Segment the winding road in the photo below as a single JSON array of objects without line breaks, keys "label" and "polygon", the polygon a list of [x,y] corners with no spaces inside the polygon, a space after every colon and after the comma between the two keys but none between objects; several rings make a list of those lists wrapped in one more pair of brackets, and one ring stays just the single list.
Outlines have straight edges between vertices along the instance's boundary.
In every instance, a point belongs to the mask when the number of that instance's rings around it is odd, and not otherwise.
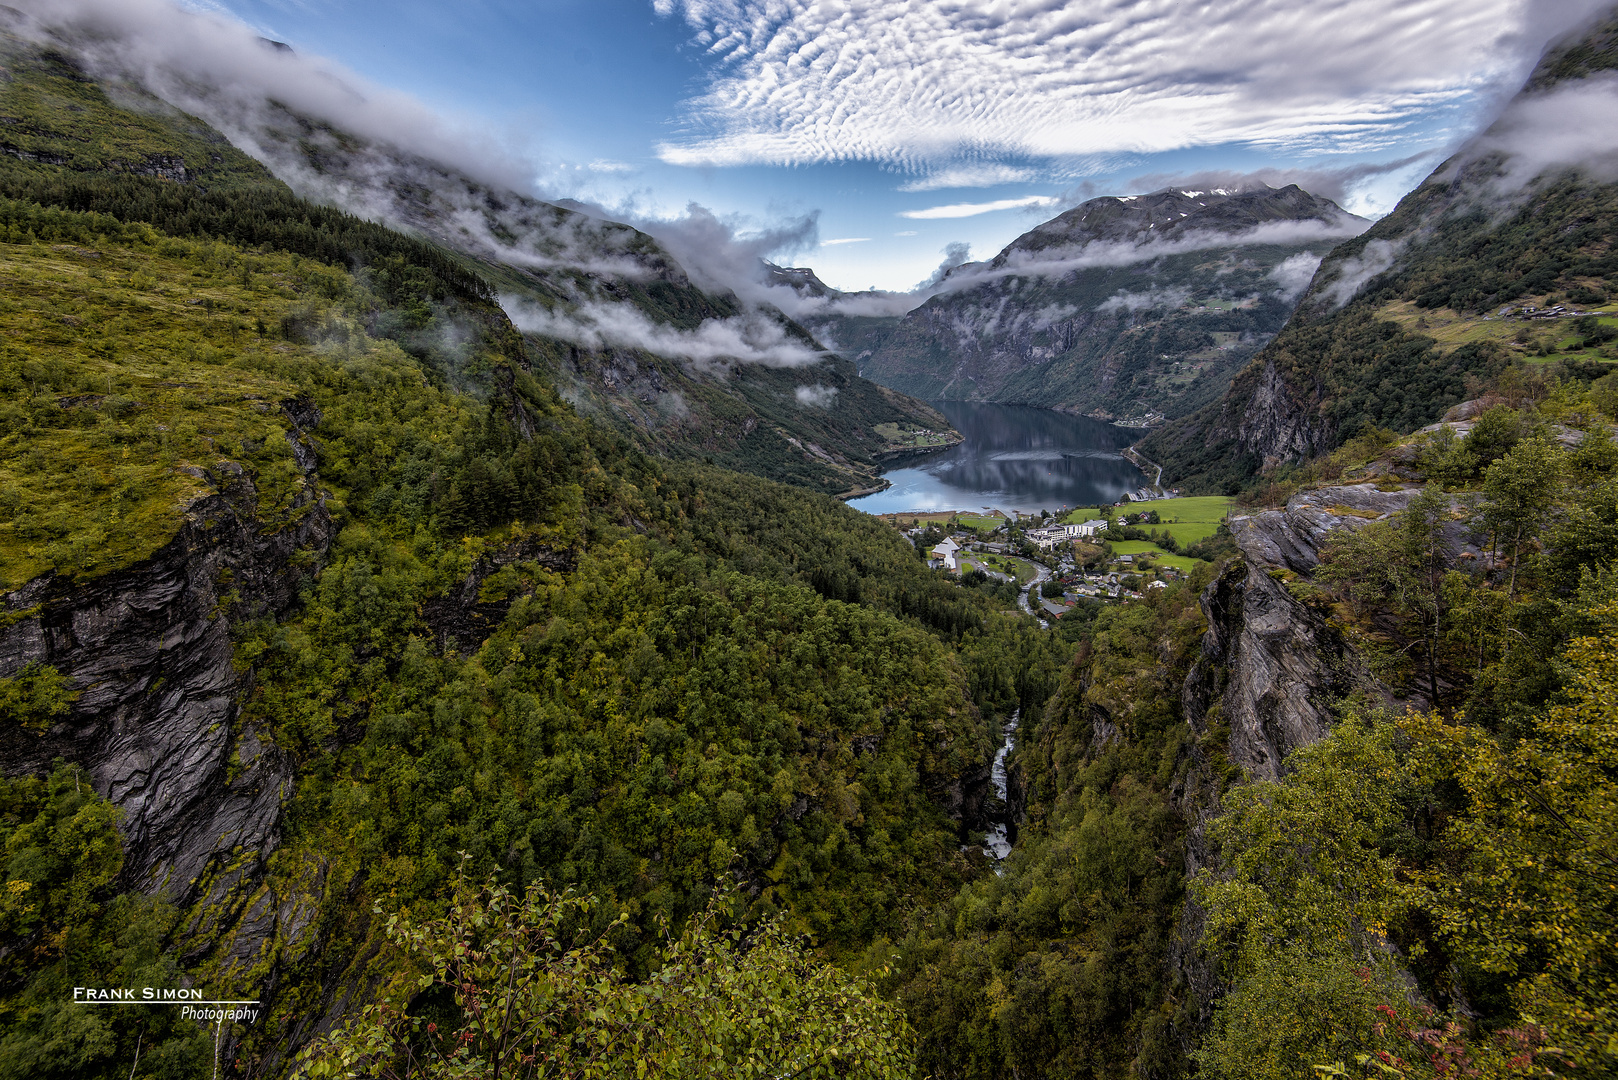
[{"label": "winding road", "polygon": [[1030,565],[1035,566],[1036,576],[1019,594],[1019,606],[1028,614],[1036,618],[1042,629],[1049,629],[1049,624],[1031,604],[1031,592],[1039,587],[1044,581],[1049,580],[1051,574],[1044,566],[1030,561]]}]

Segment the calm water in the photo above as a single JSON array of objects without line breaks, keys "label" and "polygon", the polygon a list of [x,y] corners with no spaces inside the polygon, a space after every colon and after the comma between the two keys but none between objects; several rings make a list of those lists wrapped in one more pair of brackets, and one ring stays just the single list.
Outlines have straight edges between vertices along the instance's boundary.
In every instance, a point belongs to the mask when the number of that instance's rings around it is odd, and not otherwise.
[{"label": "calm water", "polygon": [[912,510],[979,510],[985,507],[1024,512],[1111,503],[1146,483],[1147,477],[1116,452],[1136,440],[1141,433],[1086,418],[1036,408],[979,403],[934,402],[966,440],[950,451],[912,460],[884,474],[893,486],[882,492],[850,501],[851,506],[875,514]]}]

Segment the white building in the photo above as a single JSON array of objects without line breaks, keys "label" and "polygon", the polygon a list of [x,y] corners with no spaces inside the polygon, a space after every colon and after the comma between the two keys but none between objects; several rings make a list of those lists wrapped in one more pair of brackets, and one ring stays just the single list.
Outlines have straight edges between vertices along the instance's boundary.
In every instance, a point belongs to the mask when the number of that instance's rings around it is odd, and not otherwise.
[{"label": "white building", "polygon": [[1026,533],[1028,540],[1042,549],[1048,550],[1056,545],[1069,539],[1068,526],[1055,526],[1030,530]]},{"label": "white building", "polygon": [[932,565],[952,571],[958,571],[959,567],[956,556],[961,547],[952,538],[947,537],[932,549]]},{"label": "white building", "polygon": [[1093,536],[1106,530],[1108,523],[1105,519],[1092,519],[1080,524],[1066,526],[1073,535],[1083,537]]}]

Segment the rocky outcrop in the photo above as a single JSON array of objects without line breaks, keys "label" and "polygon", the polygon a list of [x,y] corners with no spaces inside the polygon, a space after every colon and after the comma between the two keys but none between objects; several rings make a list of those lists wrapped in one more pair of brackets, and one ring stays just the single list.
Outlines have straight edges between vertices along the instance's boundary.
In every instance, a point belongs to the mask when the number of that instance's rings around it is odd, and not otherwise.
[{"label": "rocky outcrop", "polygon": [[1315,409],[1300,407],[1293,399],[1293,395],[1271,358],[1262,368],[1237,430],[1238,438],[1243,448],[1260,459],[1267,470],[1281,463],[1311,456],[1328,443],[1328,434]]},{"label": "rocky outcrop", "polygon": [[1337,529],[1362,526],[1371,521],[1386,520],[1406,507],[1419,489],[1405,486],[1390,491],[1369,483],[1329,487],[1297,493],[1282,509],[1231,518],[1229,529],[1250,565],[1279,567],[1306,574],[1319,564],[1321,549],[1330,533]]},{"label": "rocky outcrop", "polygon": [[[1394,695],[1372,676],[1350,645],[1325,617],[1292,595],[1285,579],[1314,570],[1329,533],[1387,519],[1407,506],[1419,489],[1384,490],[1369,483],[1298,492],[1284,508],[1231,519],[1230,528],[1242,553],[1205,591],[1201,603],[1209,625],[1182,690],[1182,710],[1193,733],[1191,764],[1174,797],[1187,822],[1186,879],[1219,865],[1219,854],[1207,840],[1205,824],[1219,812],[1222,794],[1232,781],[1274,781],[1282,778],[1287,755],[1326,736],[1335,722],[1340,701],[1357,692],[1392,703]],[[1224,987],[1213,962],[1199,949],[1206,915],[1193,899],[1186,902],[1168,960],[1188,1009],[1177,1025],[1188,1049],[1207,1024]]]},{"label": "rocky outcrop", "polygon": [[[29,664],[48,664],[70,678],[79,695],[68,714],[41,735],[11,725],[0,731],[0,769],[9,775],[43,773],[58,759],[81,766],[94,789],[120,807],[126,854],[124,874],[129,885],[184,901],[198,897],[202,879],[227,862],[239,868],[275,847],[282,802],[290,793],[293,769],[265,733],[240,724],[237,702],[247,676],[232,665],[232,620],[279,615],[292,604],[303,574],[313,573],[335,530],[309,475],[302,501],[289,520],[268,532],[257,516],[257,491],[238,466],[222,461],[209,477],[216,491],[188,506],[178,533],[154,555],[131,567],[82,584],[51,573],[4,597],[8,625],[0,633],[0,677],[12,676]],[[295,427],[294,444],[308,451],[308,437]]]},{"label": "rocky outcrop", "polygon": [[522,540],[480,558],[458,587],[441,596],[427,600],[422,606],[422,617],[440,651],[467,654],[475,651],[502,622],[514,599],[514,595],[486,596],[483,587],[488,578],[503,567],[521,562],[535,562],[551,570],[566,573],[573,570],[577,559],[571,551],[558,551],[530,540]]}]

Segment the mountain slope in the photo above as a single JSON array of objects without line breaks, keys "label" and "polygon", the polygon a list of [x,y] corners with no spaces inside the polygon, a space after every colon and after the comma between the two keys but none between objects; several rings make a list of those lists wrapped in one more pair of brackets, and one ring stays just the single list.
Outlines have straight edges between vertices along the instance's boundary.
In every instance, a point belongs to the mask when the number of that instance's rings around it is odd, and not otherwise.
[{"label": "mountain slope", "polygon": [[[933,574],[894,531],[827,498],[736,473],[651,459],[565,403],[488,283],[434,245],[301,200],[222,146],[218,166],[240,168],[240,186],[106,168],[105,160],[1,162],[0,220],[0,641],[0,1072],[37,1076],[205,1075],[217,1054],[228,1076],[284,1076],[297,1049],[405,972],[370,913],[375,902],[434,908],[468,851],[476,874],[583,886],[637,921],[622,942],[632,963],[663,913],[679,923],[721,873],[740,872],[759,915],[782,910],[829,948],[855,953],[901,932],[904,913],[980,871],[958,847],[981,824],[997,718],[1042,701],[1065,646]],[[197,986],[212,998],[261,1000],[256,1022],[202,1035],[175,1010],[76,1010],[63,986]],[[99,88],[46,56],[40,70],[85,111],[87,141],[124,116]],[[184,142],[160,125],[150,138],[185,161]]]},{"label": "mountain slope", "polygon": [[[1523,319],[1524,309],[1564,308],[1566,316],[1601,307],[1618,288],[1618,264],[1610,240],[1618,230],[1618,186],[1607,182],[1602,139],[1576,136],[1583,105],[1613,100],[1611,71],[1618,67],[1618,19],[1610,16],[1586,34],[1548,53],[1497,123],[1458,152],[1369,231],[1335,249],[1322,264],[1285,330],[1236,377],[1224,398],[1148,439],[1141,450],[1166,467],[1166,481],[1207,489],[1233,487],[1261,469],[1321,453],[1370,424],[1406,432],[1437,419],[1448,407],[1469,396],[1469,386],[1500,371],[1511,355],[1561,353],[1573,326],[1550,318]],[[1569,127],[1580,150],[1562,154],[1552,144]]]},{"label": "mountain slope", "polygon": [[1331,203],[1291,186],[1238,192],[1166,191],[1150,195],[1092,200],[1020,236],[989,262],[956,268],[946,279],[942,292],[906,316],[861,364],[864,375],[917,397],[1043,404],[1107,419],[1186,414],[1220,393],[1232,373],[1281,327],[1314,262],[1316,252],[1364,225]]},{"label": "mountain slope", "polygon": [[506,190],[436,162],[314,122],[271,104],[254,123],[255,149],[294,190],[380,219],[460,254],[477,273],[494,283],[515,322],[537,346],[532,355],[575,407],[618,429],[648,451],[678,458],[695,458],[835,494],[870,487],[885,455],[906,450],[909,440],[882,432],[950,432],[947,420],[926,406],[861,379],[851,363],[823,348],[805,329],[772,308],[750,307],[717,283],[696,281],[656,239],[630,226]]},{"label": "mountain slope", "polygon": [[[253,147],[295,189],[406,231],[402,234],[299,200],[266,167],[230,145],[214,130],[127,82],[98,79],[65,51],[43,50],[12,37],[4,50],[9,76],[0,93],[1,192],[14,197],[125,216],[247,243],[295,244],[289,233],[306,233],[299,251],[331,262],[358,257],[379,271],[381,259],[405,258],[460,294],[493,300],[492,283],[537,345],[531,355],[577,407],[616,427],[646,449],[676,457],[699,458],[832,493],[870,487],[885,455],[906,448],[899,431],[949,432],[947,421],[925,406],[862,380],[847,362],[826,352],[808,333],[776,311],[746,309],[732,296],[700,287],[655,239],[633,228],[506,191],[430,161],[366,142],[268,103],[255,121]],[[417,350],[454,352],[423,334]],[[180,197],[178,186],[204,197]],[[445,297],[423,296],[428,308]],[[117,105],[102,88],[115,88]]]}]

